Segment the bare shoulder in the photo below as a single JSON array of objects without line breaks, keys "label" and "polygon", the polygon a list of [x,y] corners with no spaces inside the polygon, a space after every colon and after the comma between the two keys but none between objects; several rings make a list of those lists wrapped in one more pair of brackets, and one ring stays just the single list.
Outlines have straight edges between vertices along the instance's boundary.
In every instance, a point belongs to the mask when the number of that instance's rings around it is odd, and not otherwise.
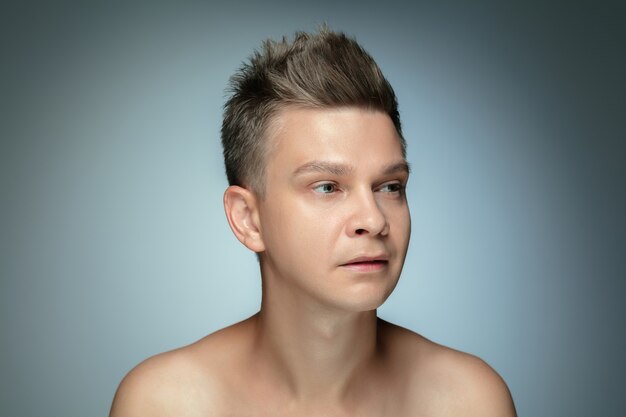
[{"label": "bare shoulder", "polygon": [[127,374],[120,384],[116,393],[110,413],[110,417],[168,416],[183,406],[182,393],[194,385],[193,381],[199,378],[193,369],[191,358],[186,354],[185,349],[161,354],[150,358],[138,365]]},{"label": "bare shoulder", "polygon": [[432,368],[428,372],[437,383],[438,395],[446,402],[446,406],[451,411],[449,415],[456,415],[490,417],[503,417],[516,415],[511,395],[505,382],[497,372],[483,360],[475,356],[434,344],[430,355]]},{"label": "bare shoulder", "polygon": [[516,415],[511,395],[505,382],[495,370],[484,361],[478,357],[439,345],[411,331],[395,325],[387,323],[387,333],[393,336],[397,346],[402,346],[398,351],[398,356],[406,365],[410,373],[409,380],[409,402],[422,409],[426,403],[430,415],[453,416],[510,417]]},{"label": "bare shoulder", "polygon": [[224,347],[233,345],[229,340],[235,336],[232,329],[228,328],[212,334],[188,346],[154,356],[144,361],[131,370],[124,378],[117,389],[109,417],[135,417],[198,416],[217,416],[228,400],[229,384],[228,369],[233,353]]}]

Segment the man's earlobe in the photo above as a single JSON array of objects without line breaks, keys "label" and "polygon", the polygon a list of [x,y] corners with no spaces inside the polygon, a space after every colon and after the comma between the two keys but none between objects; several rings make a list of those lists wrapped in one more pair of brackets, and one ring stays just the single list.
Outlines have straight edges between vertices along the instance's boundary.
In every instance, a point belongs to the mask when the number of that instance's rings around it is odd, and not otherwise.
[{"label": "man's earlobe", "polygon": [[225,213],[231,229],[239,241],[251,250],[258,253],[265,250],[264,244],[260,233],[257,203],[257,197],[250,191],[245,188],[238,186],[229,186],[224,193],[224,205]]}]

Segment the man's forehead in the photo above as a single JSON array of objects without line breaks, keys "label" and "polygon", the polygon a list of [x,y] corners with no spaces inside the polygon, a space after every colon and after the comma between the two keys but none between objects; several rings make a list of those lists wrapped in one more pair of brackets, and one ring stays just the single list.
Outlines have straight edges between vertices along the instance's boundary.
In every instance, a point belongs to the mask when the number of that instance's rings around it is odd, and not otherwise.
[{"label": "man's forehead", "polygon": [[356,141],[367,136],[378,136],[383,141],[390,143],[402,153],[402,140],[389,115],[379,110],[350,106],[343,106],[323,108],[317,108],[289,105],[277,111],[266,128],[265,137],[268,152],[276,151],[282,143],[290,146],[306,144],[305,148],[300,145],[300,149],[306,151],[308,146],[321,145],[323,150],[347,144],[349,140]]},{"label": "man's forehead", "polygon": [[393,124],[388,114],[376,108],[371,108],[355,105],[342,105],[322,107],[310,106],[295,104],[289,104],[279,107],[272,116],[270,124],[280,129],[280,126],[283,126],[294,120],[298,122],[305,118],[311,119],[320,118],[325,118],[350,114],[354,115],[357,114],[365,116],[379,115],[384,118],[388,118],[390,123]]},{"label": "man's forehead", "polygon": [[346,176],[355,172],[361,175],[373,176],[410,173],[410,168],[405,159],[401,142],[401,138],[389,116],[381,111],[355,107],[323,108],[306,108],[291,106],[278,112],[267,132],[265,154],[265,182],[273,180],[311,176],[316,172],[337,176]]}]

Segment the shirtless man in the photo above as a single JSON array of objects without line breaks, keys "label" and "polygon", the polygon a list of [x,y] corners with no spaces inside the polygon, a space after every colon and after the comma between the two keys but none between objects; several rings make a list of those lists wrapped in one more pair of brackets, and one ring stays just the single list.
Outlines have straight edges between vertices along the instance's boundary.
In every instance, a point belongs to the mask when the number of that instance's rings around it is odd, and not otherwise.
[{"label": "shirtless man", "polygon": [[405,192],[409,174],[395,94],[373,60],[355,41],[325,28],[316,34],[298,33],[293,42],[267,42],[231,80],[232,94],[225,107],[222,137],[229,186],[224,195],[225,213],[234,235],[259,257],[262,279],[262,304],[258,314],[185,347],[150,358],[131,371],[121,383],[112,406],[110,417],[306,416],[454,416],[503,417],[515,416],[513,402],[504,381],[486,364],[476,357],[438,345],[415,333],[377,318],[376,309],[388,298],[399,278],[409,242],[410,218]]}]

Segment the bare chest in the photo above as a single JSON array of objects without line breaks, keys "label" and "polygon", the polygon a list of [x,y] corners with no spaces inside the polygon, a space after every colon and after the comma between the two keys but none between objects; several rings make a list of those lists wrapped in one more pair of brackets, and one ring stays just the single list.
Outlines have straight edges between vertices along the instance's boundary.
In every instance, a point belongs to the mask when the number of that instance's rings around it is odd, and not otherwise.
[{"label": "bare chest", "polygon": [[342,402],[332,402],[322,399],[324,398],[300,400],[292,398],[279,392],[273,392],[271,388],[265,387],[253,389],[249,386],[230,392],[222,398],[218,408],[213,410],[212,416],[237,417],[403,417],[427,415],[423,413],[426,409],[418,406],[407,396],[407,392],[402,387],[390,389],[383,387],[362,397],[347,399]]}]

